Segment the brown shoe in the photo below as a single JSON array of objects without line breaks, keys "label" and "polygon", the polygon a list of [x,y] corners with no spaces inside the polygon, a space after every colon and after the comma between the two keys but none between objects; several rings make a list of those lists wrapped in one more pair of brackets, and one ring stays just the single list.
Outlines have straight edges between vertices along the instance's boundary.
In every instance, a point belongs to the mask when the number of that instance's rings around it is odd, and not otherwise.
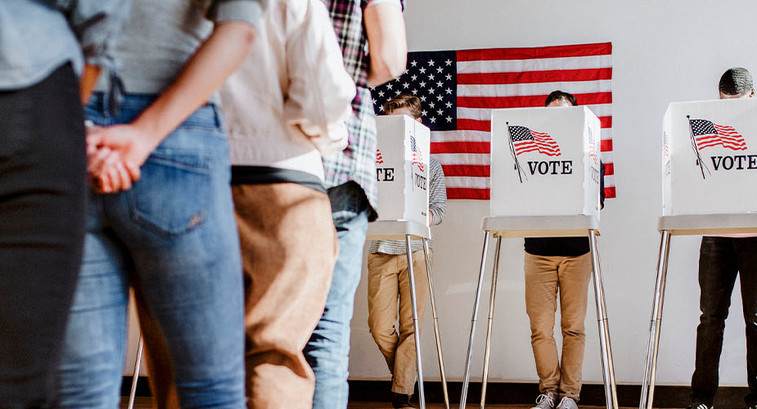
[{"label": "brown shoe", "polygon": [[410,404],[410,399],[411,395],[400,394],[392,392],[392,407],[396,409],[409,408],[416,408]]}]

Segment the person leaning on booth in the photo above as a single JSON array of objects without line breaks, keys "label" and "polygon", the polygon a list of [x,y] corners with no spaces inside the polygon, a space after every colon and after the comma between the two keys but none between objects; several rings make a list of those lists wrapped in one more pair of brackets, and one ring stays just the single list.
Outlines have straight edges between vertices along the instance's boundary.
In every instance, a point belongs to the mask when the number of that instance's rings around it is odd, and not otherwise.
[{"label": "person leaning on booth", "polygon": [[[748,408],[757,408],[757,238],[753,234],[710,237],[704,236],[701,241],[699,265],[700,305],[701,314],[700,323],[697,328],[695,366],[691,384],[690,409],[712,409],[719,381],[718,372],[725,323],[737,274],[740,276],[743,310],[746,329],[747,371],[749,392],[744,399]],[[719,81],[719,99],[750,98],[755,94],[752,77],[748,70],[738,67],[727,69]]]},{"label": "person leaning on booth", "polygon": [[[526,309],[530,320],[531,340],[539,382],[540,394],[533,409],[576,409],[582,383],[582,371],[585,343],[585,329],[584,324],[587,306],[588,285],[592,271],[589,240],[585,237],[557,237],[553,238],[525,238],[525,291]],[[546,98],[545,107],[568,107],[578,105],[574,95],[561,91],[554,91]],[[558,360],[558,352],[553,334],[558,288],[560,301],[562,333],[563,337],[562,360]],[[600,161],[600,209],[604,202],[604,166]],[[561,399],[555,407],[557,397]]]},{"label": "person leaning on booth", "polygon": [[[368,325],[373,338],[385,359],[392,374],[392,404],[394,408],[412,408],[409,402],[416,382],[416,359],[409,276],[406,251],[406,244],[404,240],[380,240],[371,242],[368,258]],[[429,225],[440,224],[446,211],[446,189],[442,167],[436,159],[430,156],[429,171]],[[412,240],[411,244],[418,314],[418,321],[422,321],[428,287],[427,270],[421,240]],[[421,123],[421,103],[418,97],[402,94],[384,103],[384,110],[387,115],[408,115]],[[399,329],[395,326],[399,317]],[[429,252],[432,243],[429,239]]]}]

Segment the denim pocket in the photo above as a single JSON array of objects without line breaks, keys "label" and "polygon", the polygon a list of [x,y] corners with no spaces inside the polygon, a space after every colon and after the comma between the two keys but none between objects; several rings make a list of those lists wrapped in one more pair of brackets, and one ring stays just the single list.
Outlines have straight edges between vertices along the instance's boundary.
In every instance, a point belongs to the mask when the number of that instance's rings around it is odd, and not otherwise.
[{"label": "denim pocket", "polygon": [[127,193],[131,216],[135,223],[164,237],[171,237],[185,233],[202,224],[206,217],[211,182],[210,170],[211,158],[209,154],[203,154],[196,151],[182,151],[175,149],[163,149],[159,148],[150,156],[141,169],[142,175],[139,181]]}]

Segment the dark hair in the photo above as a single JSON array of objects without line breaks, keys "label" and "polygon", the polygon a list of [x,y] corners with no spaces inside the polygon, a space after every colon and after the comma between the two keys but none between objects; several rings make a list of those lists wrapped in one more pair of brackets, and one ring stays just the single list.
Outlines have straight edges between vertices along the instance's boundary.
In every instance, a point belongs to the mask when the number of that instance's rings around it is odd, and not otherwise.
[{"label": "dark hair", "polygon": [[560,90],[557,90],[550,93],[547,97],[545,102],[545,106],[548,106],[552,102],[556,100],[563,100],[569,102],[573,107],[578,105],[575,97],[571,94]]},{"label": "dark hair", "polygon": [[719,91],[726,95],[744,95],[750,92],[753,88],[753,82],[751,74],[747,69],[740,67],[734,67],[728,69],[721,77],[719,83]]},{"label": "dark hair", "polygon": [[408,108],[414,119],[420,118],[422,114],[422,108],[420,99],[415,96],[407,94],[401,94],[383,104],[384,113],[390,113],[401,108]]}]

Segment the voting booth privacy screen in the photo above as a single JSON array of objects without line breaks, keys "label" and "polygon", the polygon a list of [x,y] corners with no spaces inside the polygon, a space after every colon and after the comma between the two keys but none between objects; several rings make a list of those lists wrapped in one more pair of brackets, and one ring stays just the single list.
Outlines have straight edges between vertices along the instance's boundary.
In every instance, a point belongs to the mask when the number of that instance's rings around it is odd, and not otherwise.
[{"label": "voting booth privacy screen", "polygon": [[424,225],[428,225],[428,209],[430,129],[408,116],[402,115],[377,116],[377,148],[376,173],[378,184],[378,206],[379,220],[401,220],[417,222]]},{"label": "voting booth privacy screen", "polygon": [[757,99],[734,99],[676,103],[670,104],[663,121],[662,171],[663,175],[663,215],[725,214],[753,212],[757,210]]},{"label": "voting booth privacy screen", "polygon": [[542,107],[492,110],[491,159],[491,216],[504,216],[599,215],[600,145],[600,121],[587,107]]}]

